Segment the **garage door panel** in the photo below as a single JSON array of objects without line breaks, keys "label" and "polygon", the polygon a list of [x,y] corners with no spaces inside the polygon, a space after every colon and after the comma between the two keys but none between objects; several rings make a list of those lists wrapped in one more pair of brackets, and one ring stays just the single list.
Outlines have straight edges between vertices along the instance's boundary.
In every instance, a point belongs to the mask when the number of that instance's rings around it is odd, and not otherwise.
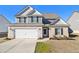
[{"label": "garage door panel", "polygon": [[38,30],[36,29],[16,29],[15,32],[15,38],[38,38]]}]

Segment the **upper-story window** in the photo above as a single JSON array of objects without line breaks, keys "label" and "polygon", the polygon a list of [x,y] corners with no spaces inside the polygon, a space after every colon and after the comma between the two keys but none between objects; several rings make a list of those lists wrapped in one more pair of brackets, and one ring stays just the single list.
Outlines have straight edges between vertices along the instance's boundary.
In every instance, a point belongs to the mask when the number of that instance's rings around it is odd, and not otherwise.
[{"label": "upper-story window", "polygon": [[21,23],[42,23],[42,17],[38,16],[31,16],[27,17],[17,17],[18,21],[16,22]]},{"label": "upper-story window", "polygon": [[59,27],[55,28],[55,35],[63,35],[63,28]]},{"label": "upper-story window", "polygon": [[42,21],[42,17],[40,16],[30,16],[26,17],[17,17],[17,23],[40,23],[41,25]]},{"label": "upper-story window", "polygon": [[19,23],[21,23],[21,18],[19,16]]},{"label": "upper-story window", "polygon": [[31,16],[31,23],[42,23],[42,17],[38,16]]}]

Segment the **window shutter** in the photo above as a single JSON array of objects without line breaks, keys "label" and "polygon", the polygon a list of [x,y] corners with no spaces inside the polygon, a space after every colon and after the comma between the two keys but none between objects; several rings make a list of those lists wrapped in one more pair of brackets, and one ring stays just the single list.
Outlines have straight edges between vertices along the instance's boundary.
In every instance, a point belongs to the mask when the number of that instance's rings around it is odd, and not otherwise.
[{"label": "window shutter", "polygon": [[63,28],[61,28],[61,35],[63,35]]},{"label": "window shutter", "polygon": [[19,16],[19,23],[21,23],[21,18]]},{"label": "window shutter", "polygon": [[55,35],[57,35],[57,28],[55,28]]},{"label": "window shutter", "polygon": [[24,17],[24,23],[26,23],[26,17]]}]

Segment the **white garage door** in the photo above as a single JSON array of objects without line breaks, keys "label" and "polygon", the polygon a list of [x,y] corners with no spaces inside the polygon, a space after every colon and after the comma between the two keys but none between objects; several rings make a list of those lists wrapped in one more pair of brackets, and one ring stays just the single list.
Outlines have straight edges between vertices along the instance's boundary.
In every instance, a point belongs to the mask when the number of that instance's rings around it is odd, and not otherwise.
[{"label": "white garage door", "polygon": [[36,29],[16,29],[15,32],[15,38],[38,38],[38,30]]}]

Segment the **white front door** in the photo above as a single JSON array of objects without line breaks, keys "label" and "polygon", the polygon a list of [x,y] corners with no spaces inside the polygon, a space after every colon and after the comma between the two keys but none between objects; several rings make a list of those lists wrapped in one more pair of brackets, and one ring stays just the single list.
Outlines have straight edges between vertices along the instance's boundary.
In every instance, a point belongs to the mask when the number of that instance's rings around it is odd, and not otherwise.
[{"label": "white front door", "polygon": [[36,29],[16,29],[15,32],[15,38],[38,38],[38,30]]}]

